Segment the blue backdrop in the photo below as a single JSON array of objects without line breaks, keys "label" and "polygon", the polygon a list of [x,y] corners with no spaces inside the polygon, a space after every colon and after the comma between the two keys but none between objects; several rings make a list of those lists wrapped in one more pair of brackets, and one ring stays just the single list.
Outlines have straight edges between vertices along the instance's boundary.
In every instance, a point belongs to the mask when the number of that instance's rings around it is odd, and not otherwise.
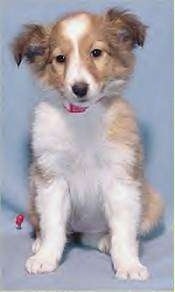
[{"label": "blue backdrop", "polygon": [[[173,107],[173,42],[173,2],[162,0],[109,0],[105,1],[83,0],[65,1],[57,0],[1,0],[2,14],[2,65],[1,70],[3,90],[3,114],[2,118],[3,126],[3,170],[4,178],[2,200],[2,226],[1,231],[4,244],[2,257],[3,279],[3,288],[23,289],[27,288],[34,289],[61,289],[130,288],[170,289],[172,285],[172,227],[173,181],[172,125]],[[119,281],[114,278],[109,257],[93,250],[81,248],[77,246],[66,254],[66,260],[58,271],[49,275],[29,276],[24,270],[24,261],[31,251],[30,226],[26,220],[21,231],[16,230],[14,224],[14,217],[20,212],[25,212],[28,198],[27,185],[27,172],[29,161],[29,149],[28,144],[32,113],[34,106],[38,101],[40,97],[34,82],[24,63],[18,70],[10,51],[10,43],[22,28],[24,23],[43,23],[52,22],[65,12],[79,10],[85,10],[99,12],[114,6],[126,8],[139,15],[142,21],[149,26],[147,39],[144,48],[136,49],[137,61],[135,72],[125,92],[125,96],[135,108],[139,121],[145,152],[145,163],[146,175],[150,182],[162,195],[166,203],[166,211],[164,223],[165,227],[161,228],[143,243],[144,250],[142,256],[142,260],[148,267],[152,275],[151,279],[144,283]]]}]

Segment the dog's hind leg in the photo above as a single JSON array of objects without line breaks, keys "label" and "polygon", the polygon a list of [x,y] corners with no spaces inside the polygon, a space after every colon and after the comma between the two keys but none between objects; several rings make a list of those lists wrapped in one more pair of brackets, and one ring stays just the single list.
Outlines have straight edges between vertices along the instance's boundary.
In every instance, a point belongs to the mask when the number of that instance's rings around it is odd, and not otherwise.
[{"label": "dog's hind leg", "polygon": [[100,251],[106,253],[110,253],[110,250],[111,242],[109,233],[83,233],[81,239],[82,244],[99,250]]}]

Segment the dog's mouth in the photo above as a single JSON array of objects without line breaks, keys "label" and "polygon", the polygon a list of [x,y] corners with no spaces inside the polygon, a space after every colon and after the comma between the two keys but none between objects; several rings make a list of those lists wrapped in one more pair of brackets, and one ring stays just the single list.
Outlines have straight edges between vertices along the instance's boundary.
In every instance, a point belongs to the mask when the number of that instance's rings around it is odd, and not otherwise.
[{"label": "dog's mouth", "polygon": [[103,94],[99,94],[99,97],[96,99],[90,101],[90,100],[86,98],[86,99],[77,100],[71,99],[64,99],[63,101],[63,105],[66,110],[70,113],[82,113],[86,111],[89,107],[92,107],[97,104],[101,102],[102,98],[103,100],[105,96]]},{"label": "dog's mouth", "polygon": [[82,106],[71,103],[66,103],[65,105],[64,103],[64,108],[70,113],[81,113],[86,111],[88,107],[89,106]]}]

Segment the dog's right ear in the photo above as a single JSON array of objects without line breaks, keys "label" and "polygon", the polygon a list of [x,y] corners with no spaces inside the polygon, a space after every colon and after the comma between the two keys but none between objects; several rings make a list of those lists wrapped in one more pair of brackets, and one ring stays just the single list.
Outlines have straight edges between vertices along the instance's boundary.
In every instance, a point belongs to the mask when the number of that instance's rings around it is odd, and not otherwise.
[{"label": "dog's right ear", "polygon": [[43,26],[35,24],[24,25],[24,31],[17,36],[12,44],[12,49],[15,60],[18,66],[19,66],[24,56],[29,63],[33,63],[35,62],[37,57],[40,57],[40,61],[46,59],[49,50],[48,45],[48,30],[43,27]]}]

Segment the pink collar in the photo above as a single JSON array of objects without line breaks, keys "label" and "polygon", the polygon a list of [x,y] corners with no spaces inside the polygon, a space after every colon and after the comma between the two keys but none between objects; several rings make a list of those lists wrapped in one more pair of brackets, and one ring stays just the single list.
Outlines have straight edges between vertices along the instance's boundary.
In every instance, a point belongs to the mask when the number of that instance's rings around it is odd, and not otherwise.
[{"label": "pink collar", "polygon": [[[79,106],[71,103],[66,103],[65,102],[64,107],[69,113],[80,113],[85,112],[88,108],[88,106],[84,106],[83,108],[83,106]],[[97,100],[96,103],[100,102],[104,97],[103,95],[102,97]]]},{"label": "pink collar", "polygon": [[68,112],[73,113],[81,113],[85,111],[88,107],[86,107],[75,105],[70,103],[64,106]]}]

